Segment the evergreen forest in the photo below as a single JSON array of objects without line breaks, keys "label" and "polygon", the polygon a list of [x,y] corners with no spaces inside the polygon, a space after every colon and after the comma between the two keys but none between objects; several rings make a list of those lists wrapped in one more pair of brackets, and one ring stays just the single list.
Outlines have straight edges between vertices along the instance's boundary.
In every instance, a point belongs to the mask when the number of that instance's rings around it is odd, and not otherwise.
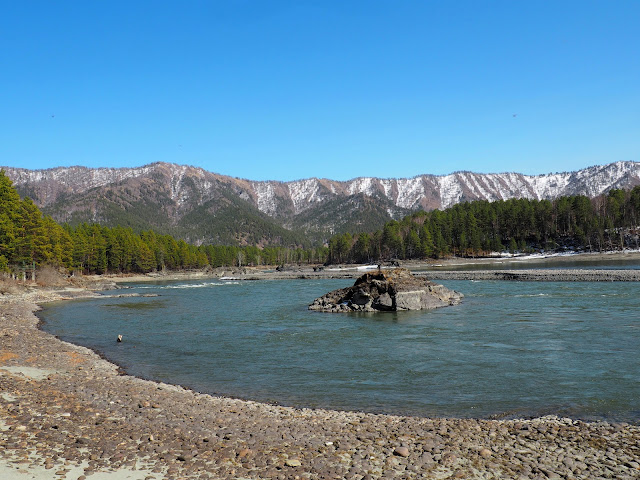
[{"label": "evergreen forest", "polygon": [[640,222],[640,186],[628,191],[613,188],[608,194],[591,199],[585,196],[560,197],[555,200],[512,199],[504,201],[477,201],[458,204],[442,211],[416,212],[399,221],[389,221],[382,229],[372,233],[334,235],[329,241],[329,263],[367,263],[381,260],[441,258],[449,256],[472,257],[486,256],[496,252],[524,253],[558,251],[601,251],[640,247],[638,239],[638,226]]}]

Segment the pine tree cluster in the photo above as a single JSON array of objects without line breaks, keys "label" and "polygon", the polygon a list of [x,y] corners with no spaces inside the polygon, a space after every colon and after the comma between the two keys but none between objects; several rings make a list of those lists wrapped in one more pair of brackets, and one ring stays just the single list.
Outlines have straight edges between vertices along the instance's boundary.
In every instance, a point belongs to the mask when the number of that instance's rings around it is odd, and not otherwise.
[{"label": "pine tree cluster", "polygon": [[513,199],[502,201],[477,201],[458,204],[443,211],[417,212],[401,220],[386,223],[382,229],[372,233],[362,233],[355,235],[348,233],[333,236],[329,242],[329,263],[357,263],[376,262],[382,259],[417,259],[440,258],[452,255],[464,257],[486,256],[494,252],[524,253],[565,250],[584,251],[600,251],[639,247],[638,233],[640,221],[640,186],[628,191],[613,188],[608,194],[591,199],[585,196],[570,196],[549,200]]}]

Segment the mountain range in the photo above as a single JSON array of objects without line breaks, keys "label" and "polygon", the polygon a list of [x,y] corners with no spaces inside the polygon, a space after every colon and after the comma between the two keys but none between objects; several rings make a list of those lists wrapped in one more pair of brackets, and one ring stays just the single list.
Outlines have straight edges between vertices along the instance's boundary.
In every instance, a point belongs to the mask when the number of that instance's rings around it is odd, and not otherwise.
[{"label": "mountain range", "polygon": [[313,178],[288,182],[247,180],[217,174],[196,167],[164,163],[156,163],[134,168],[90,168],[77,166],[35,170],[0,166],[12,180],[21,195],[29,196],[44,212],[61,223],[97,222],[108,226],[123,225],[138,230],[153,229],[160,233],[168,233],[194,243],[307,245],[325,240],[334,233],[369,231],[381,228],[389,219],[398,219],[417,209],[443,209],[460,202],[478,200],[503,200],[514,198],[549,199],[569,195],[598,196],[613,188],[631,188],[640,184],[640,162],[623,161],[601,166],[595,166],[572,172],[554,173],[533,176],[516,173],[481,174],[466,171],[443,175],[422,175],[411,178],[386,179],[362,177],[346,181]]}]

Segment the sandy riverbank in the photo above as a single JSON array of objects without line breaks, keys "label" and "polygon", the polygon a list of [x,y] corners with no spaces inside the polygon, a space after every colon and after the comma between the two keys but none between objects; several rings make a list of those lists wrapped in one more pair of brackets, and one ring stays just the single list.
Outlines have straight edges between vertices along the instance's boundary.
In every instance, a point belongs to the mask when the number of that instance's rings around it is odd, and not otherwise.
[{"label": "sandy riverbank", "polygon": [[18,296],[2,295],[0,303],[0,479],[73,479],[250,478],[254,479],[337,478],[470,478],[638,478],[640,474],[640,427],[626,424],[588,423],[553,417],[524,420],[432,419],[291,408],[203,395],[178,387],[146,381],[120,374],[117,368],[85,348],[68,344],[37,329],[36,304],[32,303],[92,294],[76,289],[59,292],[41,290]]}]

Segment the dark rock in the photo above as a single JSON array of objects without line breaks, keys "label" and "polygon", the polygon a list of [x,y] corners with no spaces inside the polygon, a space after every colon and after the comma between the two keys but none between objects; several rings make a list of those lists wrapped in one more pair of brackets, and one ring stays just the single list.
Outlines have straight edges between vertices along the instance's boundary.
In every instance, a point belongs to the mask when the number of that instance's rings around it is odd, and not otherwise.
[{"label": "dark rock", "polygon": [[308,309],[329,312],[339,312],[362,311],[368,312],[431,309],[460,303],[464,295],[432,282],[423,277],[414,276],[407,269],[398,269],[391,270],[382,270],[372,273],[366,273],[356,280],[353,286],[332,291],[317,299],[310,305]]}]

